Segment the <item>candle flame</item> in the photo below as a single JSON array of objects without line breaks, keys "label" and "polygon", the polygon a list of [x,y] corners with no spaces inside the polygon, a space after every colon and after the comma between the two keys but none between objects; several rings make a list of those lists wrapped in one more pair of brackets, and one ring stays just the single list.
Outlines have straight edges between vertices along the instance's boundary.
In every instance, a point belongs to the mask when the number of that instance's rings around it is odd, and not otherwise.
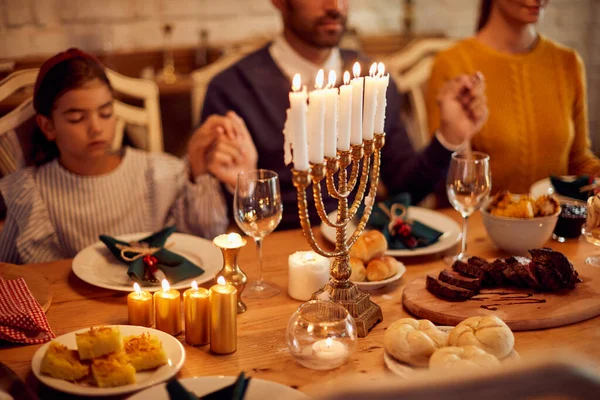
[{"label": "candle flame", "polygon": [[343,77],[344,85],[348,85],[350,82],[350,73],[347,71],[345,71]]},{"label": "candle flame", "polygon": [[194,290],[198,290],[198,285],[196,281],[195,280],[191,282],[191,288]]},{"label": "candle flame", "polygon": [[360,64],[358,62],[354,62],[356,63],[353,66],[353,72],[354,78],[358,78],[360,76],[361,70]]},{"label": "candle flame", "polygon": [[142,292],[142,291],[138,283],[136,281],[133,286],[134,290],[137,294],[141,294]]},{"label": "candle flame", "polygon": [[337,77],[336,74],[337,73],[333,70],[330,70],[328,78],[328,88],[332,88],[335,86]]},{"label": "candle flame", "polygon": [[373,63],[370,68],[369,71],[369,75],[372,77],[374,77],[377,71],[377,63]]},{"label": "candle flame", "polygon": [[170,286],[167,280],[165,279],[163,279],[162,282],[162,287],[163,291],[168,291],[170,290]]},{"label": "candle flame", "polygon": [[225,285],[226,283],[225,277],[221,276],[219,278],[218,276],[217,283],[221,285]]},{"label": "candle flame", "polygon": [[326,341],[326,346],[327,348],[331,347],[333,342],[331,338],[327,338]]},{"label": "candle flame", "polygon": [[383,63],[381,62],[379,62],[378,65],[378,75],[379,77],[383,77],[385,72],[385,67]]},{"label": "candle flame", "polygon": [[236,244],[240,242],[241,241],[241,237],[237,233],[233,232],[228,234],[227,239],[230,244]]},{"label": "candle flame", "polygon": [[323,87],[324,79],[324,70],[322,69],[320,69],[316,77],[315,86],[316,89],[320,89]]},{"label": "candle flame", "polygon": [[292,84],[292,88],[294,92],[297,92],[301,90],[301,75],[298,73],[294,75]]}]

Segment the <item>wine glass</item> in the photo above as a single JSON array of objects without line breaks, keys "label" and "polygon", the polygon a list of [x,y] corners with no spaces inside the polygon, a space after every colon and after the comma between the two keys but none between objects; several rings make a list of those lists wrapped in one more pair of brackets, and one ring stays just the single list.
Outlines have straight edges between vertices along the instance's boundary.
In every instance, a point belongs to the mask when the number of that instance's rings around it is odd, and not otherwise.
[{"label": "wine glass", "polygon": [[446,185],[448,198],[453,207],[463,216],[462,231],[462,239],[461,252],[457,255],[444,258],[449,265],[457,260],[465,261],[470,257],[466,252],[468,217],[475,211],[480,208],[483,202],[487,197],[491,189],[491,176],[489,166],[489,155],[480,152],[463,151],[452,154]]},{"label": "wine glass", "polygon": [[250,283],[244,291],[244,296],[250,298],[268,298],[277,295],[280,290],[275,284],[263,280],[262,240],[277,227],[282,217],[282,207],[278,175],[274,171],[259,169],[239,172],[234,198],[234,217],[240,229],[255,240],[259,262],[259,279]]},{"label": "wine glass", "polygon": [[[600,195],[595,195],[588,198],[587,202],[586,221],[582,229],[582,232],[587,241],[597,246],[600,246]],[[600,267],[600,256],[590,256],[584,261],[588,264],[598,267]]]}]

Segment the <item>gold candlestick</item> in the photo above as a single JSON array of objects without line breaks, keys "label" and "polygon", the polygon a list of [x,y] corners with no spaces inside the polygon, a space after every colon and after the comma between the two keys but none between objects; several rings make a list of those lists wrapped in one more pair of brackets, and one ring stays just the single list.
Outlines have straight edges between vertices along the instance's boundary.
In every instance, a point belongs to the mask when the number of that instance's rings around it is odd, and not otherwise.
[{"label": "gold candlestick", "polygon": [[133,325],[149,327],[153,325],[153,297],[149,292],[141,290],[141,289],[138,283],[134,283],[134,291],[127,296],[128,314],[128,321],[130,325]]},{"label": "gold candlestick", "polygon": [[181,299],[179,291],[170,288],[170,286],[166,279],[163,279],[162,284],[162,290],[156,291],[154,294],[155,320],[156,329],[160,330],[174,336],[179,334],[181,331]]},{"label": "gold candlestick", "polygon": [[237,313],[240,314],[246,311],[247,307],[242,300],[241,296],[247,282],[247,277],[240,267],[237,261],[240,249],[246,245],[246,240],[236,233],[218,235],[212,242],[222,251],[223,257],[223,269],[216,275],[215,280],[218,280],[219,277],[223,277],[227,283],[233,286],[237,289]]},{"label": "gold candlestick", "polygon": [[[303,234],[315,252],[326,257],[334,258],[331,267],[331,278],[324,288],[313,294],[312,299],[321,298],[325,291],[330,299],[344,306],[356,320],[359,337],[365,337],[371,328],[384,319],[380,307],[370,300],[369,295],[350,282],[351,268],[349,264],[349,249],[362,233],[369,218],[373,206],[380,174],[381,150],[385,143],[385,133],[375,133],[372,140],[363,139],[363,144],[351,146],[350,151],[338,151],[338,157],[327,157],[324,163],[312,164],[308,171],[293,170],[293,183],[297,190],[298,212]],[[334,251],[328,252],[321,249],[314,237],[309,220],[306,189],[312,182],[314,202],[318,215],[325,224],[336,229],[336,243]],[[337,212],[337,220],[333,222],[329,220],[322,200],[321,185],[323,179],[331,197],[338,201]],[[348,240],[346,234],[347,226],[355,217],[364,197],[366,192],[364,213],[356,229]],[[348,198],[358,182],[358,189],[353,203],[349,205]],[[337,186],[334,178],[337,173]],[[351,168],[348,176],[347,167]]]},{"label": "gold candlestick", "polygon": [[209,290],[199,287],[194,280],[191,285],[191,289],[186,290],[183,295],[184,303],[184,313],[185,331],[186,343],[196,346],[208,344],[210,340],[210,305]]},{"label": "gold candlestick", "polygon": [[236,295],[237,291],[235,287],[227,283],[223,277],[218,277],[218,283],[211,287],[210,292],[211,315],[210,336],[210,347],[211,351],[217,354],[229,354],[237,351],[237,297]]}]

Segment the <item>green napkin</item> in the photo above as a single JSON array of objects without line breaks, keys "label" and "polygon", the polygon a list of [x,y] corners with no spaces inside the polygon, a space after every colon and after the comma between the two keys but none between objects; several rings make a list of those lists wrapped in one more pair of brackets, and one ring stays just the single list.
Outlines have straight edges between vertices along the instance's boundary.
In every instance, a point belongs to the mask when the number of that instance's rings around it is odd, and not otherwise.
[{"label": "green napkin", "polygon": [[578,199],[586,202],[589,197],[594,195],[593,191],[580,192],[580,188],[584,186],[588,185],[594,182],[594,178],[587,175],[578,176],[575,180],[564,181],[561,177],[555,176],[551,176],[550,180],[553,186],[559,194],[572,198]]},{"label": "green napkin", "polygon": [[233,384],[206,395],[200,398],[196,397],[193,393],[191,393],[176,379],[167,383],[166,387],[169,394],[169,398],[173,400],[242,400],[244,397],[250,381],[250,377],[246,378],[244,372],[241,372]]},{"label": "green napkin", "polygon": [[[401,204],[408,210],[410,205],[411,199],[410,195],[406,193],[401,193],[385,201],[375,204],[367,224],[367,228],[381,231],[387,239],[389,248],[396,250],[410,250],[412,249],[426,247],[438,241],[440,237],[443,233],[418,221],[414,220],[405,221],[411,226],[411,235],[415,240],[408,241],[404,238],[399,237],[398,235],[394,236],[390,233],[388,227],[390,220],[389,216],[380,205],[384,206],[387,210],[391,210],[394,204]],[[361,207],[357,213],[360,218],[365,209]]]},{"label": "green napkin", "polygon": [[[174,283],[203,274],[204,270],[182,256],[168,250],[163,247],[169,236],[175,231],[176,227],[168,227],[138,241],[143,245],[154,248],[159,248],[161,249],[152,254],[157,260],[156,266],[164,273],[170,284]],[[150,282],[144,279],[145,273],[145,266],[142,256],[132,261],[125,260],[122,256],[122,250],[117,247],[117,245],[130,246],[132,244],[121,241],[109,236],[101,235],[100,239],[109,249],[116,258],[128,264],[129,268],[127,272],[131,279],[140,283],[148,284]],[[137,253],[125,251],[124,255],[129,258],[133,258]]]}]

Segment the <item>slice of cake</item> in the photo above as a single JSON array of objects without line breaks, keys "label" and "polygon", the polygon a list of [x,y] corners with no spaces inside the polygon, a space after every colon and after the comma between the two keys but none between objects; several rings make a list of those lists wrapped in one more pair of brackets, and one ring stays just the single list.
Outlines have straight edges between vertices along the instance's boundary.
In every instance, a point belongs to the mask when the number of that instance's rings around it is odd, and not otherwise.
[{"label": "slice of cake", "polygon": [[124,349],[131,363],[137,371],[147,370],[156,368],[167,363],[168,361],[166,354],[159,339],[148,333],[143,333],[142,335],[136,336],[129,336],[124,339]]},{"label": "slice of cake", "polygon": [[76,335],[77,350],[78,350],[80,359],[85,360],[100,357],[112,353],[122,351],[123,347],[120,331],[118,327],[92,327],[89,331],[82,333]]},{"label": "slice of cake", "polygon": [[129,362],[128,358],[124,352],[120,352],[100,358],[94,359],[91,366],[93,376],[97,386],[103,388],[121,386],[135,383],[135,376],[136,370]]},{"label": "slice of cake", "polygon": [[77,351],[73,350],[70,350],[65,346],[56,341],[52,341],[42,359],[40,369],[41,373],[60,379],[70,381],[75,381],[83,378],[89,374],[89,366],[82,364],[79,359]]}]

